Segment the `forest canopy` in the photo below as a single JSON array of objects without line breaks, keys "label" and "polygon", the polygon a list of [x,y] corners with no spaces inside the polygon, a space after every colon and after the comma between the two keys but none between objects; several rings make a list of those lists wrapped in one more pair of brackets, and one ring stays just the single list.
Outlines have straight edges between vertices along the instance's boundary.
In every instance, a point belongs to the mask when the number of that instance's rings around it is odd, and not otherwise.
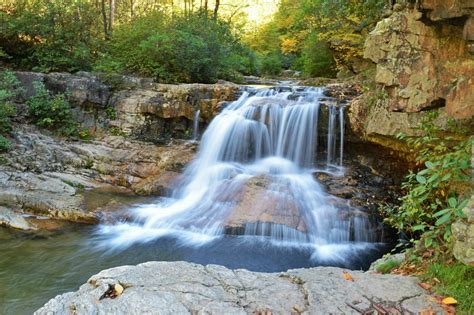
[{"label": "forest canopy", "polygon": [[378,19],[383,7],[384,0],[303,0],[299,1],[283,0],[237,1],[205,0],[5,0],[0,8],[0,61],[16,68],[45,72],[60,71],[76,72],[81,70],[90,71],[128,73],[153,77],[162,82],[214,82],[219,79],[236,80],[243,75],[279,75],[283,69],[297,70],[308,76],[334,76],[337,71],[346,67],[350,69],[355,58],[360,57],[364,37]]}]

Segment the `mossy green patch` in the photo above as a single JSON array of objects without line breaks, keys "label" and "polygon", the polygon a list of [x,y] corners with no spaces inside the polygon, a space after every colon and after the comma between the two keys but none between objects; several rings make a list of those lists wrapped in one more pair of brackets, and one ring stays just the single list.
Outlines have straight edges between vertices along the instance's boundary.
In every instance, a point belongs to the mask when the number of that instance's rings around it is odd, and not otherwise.
[{"label": "mossy green patch", "polygon": [[425,281],[429,281],[435,278],[441,281],[433,287],[435,292],[444,296],[449,296],[453,297],[458,301],[457,310],[459,314],[474,314],[474,267],[465,265],[460,263],[457,263],[449,265],[438,263],[433,263],[428,266],[426,273],[421,277]]}]

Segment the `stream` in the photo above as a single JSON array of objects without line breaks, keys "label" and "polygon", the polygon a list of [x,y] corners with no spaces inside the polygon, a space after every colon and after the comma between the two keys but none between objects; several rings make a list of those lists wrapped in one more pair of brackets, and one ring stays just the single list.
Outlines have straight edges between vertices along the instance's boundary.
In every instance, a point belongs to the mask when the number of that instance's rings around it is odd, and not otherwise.
[{"label": "stream", "polygon": [[[0,227],[0,314],[30,314],[56,295],[75,290],[92,275],[110,267],[151,261],[186,261],[204,264],[217,264],[232,268],[244,268],[252,271],[277,272],[295,268],[318,266],[336,266],[351,269],[367,269],[372,262],[390,249],[383,235],[380,222],[350,200],[330,195],[314,173],[343,178],[346,171],[344,141],[344,108],[327,101],[319,88],[267,88],[243,93],[239,99],[226,107],[203,132],[198,156],[184,171],[186,181],[168,197],[139,199],[126,202],[127,218],[115,224],[103,224],[96,227],[77,224],[64,224],[60,229],[34,234],[18,232]],[[321,108],[326,106],[325,127],[321,128]],[[198,124],[195,123],[194,139],[199,137]],[[101,194],[95,194],[94,198],[100,202]]]}]

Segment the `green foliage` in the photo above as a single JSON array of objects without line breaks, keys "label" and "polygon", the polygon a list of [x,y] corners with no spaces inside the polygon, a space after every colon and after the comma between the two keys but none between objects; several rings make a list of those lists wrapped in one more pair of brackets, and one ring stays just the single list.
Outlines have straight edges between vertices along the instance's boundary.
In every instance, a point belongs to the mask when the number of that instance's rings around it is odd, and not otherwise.
[{"label": "green foliage", "polygon": [[273,52],[265,55],[261,57],[260,66],[260,73],[264,75],[278,75],[282,72],[283,68],[283,63],[281,54],[278,52]]},{"label": "green foliage", "polygon": [[2,22],[0,28],[0,45],[5,55],[9,56],[8,61],[33,70],[46,72],[53,71],[73,71],[89,69],[102,42],[99,35],[100,20],[98,18],[99,11],[91,2],[68,0],[40,0],[36,1],[14,1],[0,8],[0,18]]},{"label": "green foliage", "polygon": [[314,34],[304,41],[304,45],[301,57],[303,66],[303,70],[304,74],[314,77],[334,77],[336,73],[335,72],[335,63],[332,51],[330,49],[328,43],[319,40]]},{"label": "green foliage", "polygon": [[7,139],[4,136],[0,135],[0,152],[4,152],[9,150],[11,146],[11,142]]},{"label": "green foliage", "polygon": [[412,172],[406,177],[406,181],[402,184],[405,194],[401,199],[401,205],[396,207],[386,207],[382,209],[386,218],[386,222],[408,236],[414,243],[419,238],[423,239],[423,245],[427,248],[433,248],[439,250],[449,250],[449,244],[451,240],[451,225],[455,220],[464,216],[463,209],[468,202],[461,197],[462,184],[467,182],[470,177],[470,168],[471,146],[474,138],[470,136],[467,140],[457,141],[452,137],[444,136],[442,130],[433,123],[437,116],[437,112],[433,112],[426,115],[419,127],[424,136],[409,138],[399,134],[399,138],[405,140],[417,156],[417,162],[420,167],[418,171]]},{"label": "green foliage", "polygon": [[400,266],[402,262],[402,261],[391,259],[393,260],[388,260],[385,262],[378,264],[375,268],[379,273],[386,274],[390,273],[392,270]]},{"label": "green foliage", "polygon": [[18,81],[13,73],[9,71],[5,71],[0,74],[0,151],[7,151],[10,147],[10,141],[3,136],[11,131],[11,119],[16,113],[16,108],[12,100],[22,92],[19,81]]},{"label": "green foliage", "polygon": [[351,68],[352,59],[362,57],[363,44],[366,36],[380,18],[385,1],[381,0],[303,0],[299,1],[287,0],[281,0],[279,8],[272,21],[265,25],[257,32],[249,36],[246,40],[252,48],[263,54],[278,51],[284,56],[294,56],[293,62],[289,67],[298,70],[302,70],[306,76],[322,76],[334,77],[336,69]]},{"label": "green foliage", "polygon": [[428,266],[426,273],[422,276],[423,280],[428,281],[434,278],[438,279],[440,281],[434,287],[434,291],[439,294],[445,296],[453,296],[458,302],[456,310],[461,314],[474,314],[474,267],[465,265],[460,263],[452,264],[448,265],[443,263],[433,263]]},{"label": "green foliage", "polygon": [[126,136],[127,134],[118,127],[114,126],[113,126],[111,127],[110,127],[109,131],[111,135],[116,136]]},{"label": "green foliage", "polygon": [[42,82],[36,81],[33,84],[36,94],[29,99],[28,98],[27,104],[30,116],[36,125],[53,130],[57,130],[60,134],[67,135],[73,135],[77,133],[77,124],[73,119],[70,106],[64,94],[51,95]]},{"label": "green foliage", "polygon": [[255,68],[255,57],[249,49],[241,45],[239,40],[232,32],[229,24],[220,20],[215,20],[200,12],[183,16],[178,15],[171,19],[160,13],[155,12],[136,19],[133,24],[125,24],[117,28],[107,53],[102,56],[96,66],[96,70],[102,70],[120,72],[127,71],[153,77],[162,82],[214,82],[218,79],[234,79],[241,73],[252,72]]}]

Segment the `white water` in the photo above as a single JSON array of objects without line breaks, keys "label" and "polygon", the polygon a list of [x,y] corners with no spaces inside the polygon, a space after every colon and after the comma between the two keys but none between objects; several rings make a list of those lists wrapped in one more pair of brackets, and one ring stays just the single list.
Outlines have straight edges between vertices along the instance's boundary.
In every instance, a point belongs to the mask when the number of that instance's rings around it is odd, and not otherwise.
[{"label": "white water", "polygon": [[194,115],[193,128],[193,134],[192,139],[194,140],[198,140],[199,134],[199,126],[200,110],[197,110]]},{"label": "white water", "polygon": [[[102,226],[100,232],[108,237],[107,244],[113,247],[125,247],[137,242],[147,242],[163,236],[173,236],[188,244],[201,245],[223,236],[230,219],[237,210],[246,219],[240,231],[250,239],[263,238],[283,246],[299,246],[312,248],[317,259],[341,259],[359,249],[373,247],[370,243],[377,242],[377,237],[367,217],[357,209],[350,207],[349,202],[326,194],[312,175],[317,165],[319,112],[322,90],[317,88],[284,89],[284,91],[269,88],[260,90],[253,95],[246,92],[215,117],[203,135],[197,158],[187,168],[184,173],[185,183],[173,193],[172,197],[153,204],[142,205],[131,210],[136,220],[131,223],[124,223],[112,226]],[[337,108],[331,104],[328,115],[329,121],[327,137],[327,165],[334,162],[336,146],[336,124]],[[262,209],[274,211],[272,218],[290,216],[289,222],[297,221],[294,225],[276,224]],[[339,113],[340,165],[343,159],[343,109]],[[258,194],[249,200],[244,197],[249,190]]]}]

